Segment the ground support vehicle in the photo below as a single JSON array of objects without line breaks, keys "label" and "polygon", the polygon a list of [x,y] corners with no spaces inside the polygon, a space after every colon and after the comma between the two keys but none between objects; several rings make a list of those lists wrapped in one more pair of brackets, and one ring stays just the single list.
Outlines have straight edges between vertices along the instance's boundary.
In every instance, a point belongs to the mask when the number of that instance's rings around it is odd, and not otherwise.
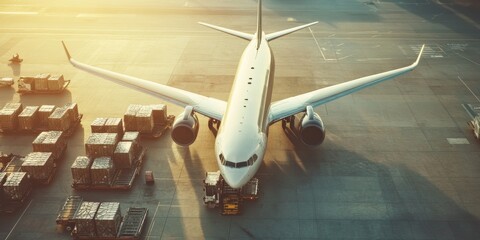
[{"label": "ground support vehicle", "polygon": [[257,178],[252,178],[246,185],[239,189],[234,189],[229,186],[224,180],[221,175],[219,171],[215,172],[207,172],[206,177],[204,181],[204,204],[209,208],[214,208],[219,207],[222,215],[236,215],[241,213],[241,208],[243,200],[254,200],[258,199],[258,184],[259,182]]},{"label": "ground support vehicle", "polygon": [[123,169],[116,169],[114,174],[113,181],[109,184],[72,184],[72,188],[79,190],[128,190],[132,188],[133,183],[136,178],[140,173],[143,163],[145,157],[146,149],[145,147],[141,147],[141,148],[138,152],[137,156],[131,168]]},{"label": "ground support vehicle", "polygon": [[79,196],[69,196],[66,200],[62,208],[59,212],[56,219],[57,226],[59,226],[68,231],[72,231],[76,223],[72,220],[75,213],[78,208],[82,202],[83,198]]},{"label": "ground support vehicle", "polygon": [[14,79],[9,77],[1,77],[0,80],[0,87],[5,86],[12,86],[14,83]]},{"label": "ground support vehicle", "polygon": [[72,236],[74,240],[133,240],[137,240],[141,239],[142,230],[143,230],[148,213],[148,208],[143,208],[132,207],[128,209],[126,214],[123,218],[121,223],[119,227],[117,236],[113,237],[95,236],[82,236],[77,234],[76,227],[72,232]]},{"label": "ground support vehicle", "polygon": [[480,106],[478,106],[471,104],[462,104],[462,105],[468,114],[471,118],[471,120],[467,122],[467,123],[471,129],[472,129],[474,134],[477,139],[480,139]]}]

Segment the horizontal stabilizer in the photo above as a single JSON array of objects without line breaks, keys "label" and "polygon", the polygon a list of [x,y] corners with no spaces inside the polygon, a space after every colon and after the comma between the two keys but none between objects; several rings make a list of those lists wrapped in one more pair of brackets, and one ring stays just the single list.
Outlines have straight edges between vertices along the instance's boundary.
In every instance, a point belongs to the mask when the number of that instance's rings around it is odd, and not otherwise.
[{"label": "horizontal stabilizer", "polygon": [[318,21],[296,27],[280,31],[272,33],[266,35],[266,40],[269,41],[282,37],[289,34],[297,31],[308,27],[314,25],[318,23]]},{"label": "horizontal stabilizer", "polygon": [[230,29],[206,23],[201,22],[197,22],[200,24],[213,29],[229,34],[249,41],[253,39],[253,35]]}]

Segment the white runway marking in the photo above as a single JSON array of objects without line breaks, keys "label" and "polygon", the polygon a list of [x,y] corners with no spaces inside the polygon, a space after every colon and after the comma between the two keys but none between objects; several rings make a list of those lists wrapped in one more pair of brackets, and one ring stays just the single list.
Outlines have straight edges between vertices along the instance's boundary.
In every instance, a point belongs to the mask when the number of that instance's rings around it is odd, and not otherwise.
[{"label": "white runway marking", "polygon": [[336,59],[327,59],[324,54],[315,36],[314,35],[314,34],[310,27],[308,28],[317,46],[317,47],[319,50],[322,56],[325,61],[329,61],[338,60]]},{"label": "white runway marking", "polygon": [[479,103],[480,101],[480,100],[476,95],[468,86],[463,80],[460,76],[457,76],[457,77],[465,86],[472,94],[477,100]]},{"label": "white runway marking", "polygon": [[467,60],[468,61],[477,65],[480,65],[480,63],[478,63],[470,59],[463,56],[458,53],[456,53],[457,55]]},{"label": "white runway marking", "polygon": [[33,201],[34,200],[30,200],[29,204],[27,206],[15,224],[12,228],[8,235],[6,236],[5,240],[7,240],[10,236],[22,218],[26,212]]}]

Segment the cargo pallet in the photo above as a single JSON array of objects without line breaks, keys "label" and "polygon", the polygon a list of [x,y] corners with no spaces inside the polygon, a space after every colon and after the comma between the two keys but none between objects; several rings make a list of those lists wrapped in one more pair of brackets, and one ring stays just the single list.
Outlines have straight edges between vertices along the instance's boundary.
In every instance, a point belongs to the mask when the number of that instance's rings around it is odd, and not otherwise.
[{"label": "cargo pallet", "polygon": [[167,130],[171,128],[175,119],[175,116],[173,115],[168,115],[166,121],[164,124],[155,124],[153,128],[152,132],[148,133],[144,133],[140,132],[140,137],[149,138],[158,138],[162,136]]},{"label": "cargo pallet", "polygon": [[114,237],[94,236],[86,236],[78,235],[75,230],[71,233],[74,240],[137,240],[141,239],[141,235],[148,213],[148,208],[138,208],[132,207],[128,209],[127,213],[124,217],[119,227],[118,235]]},{"label": "cargo pallet", "polygon": [[72,188],[79,190],[127,190],[131,189],[134,181],[139,174],[143,165],[144,157],[146,152],[146,148],[142,147],[132,167],[128,169],[117,169],[113,179],[112,184],[79,184],[73,183]]},{"label": "cargo pallet", "polygon": [[56,221],[57,225],[68,231],[72,231],[75,225],[75,221],[72,220],[74,215],[76,211],[83,201],[83,198],[79,196],[69,196],[66,201],[62,208],[59,212],[57,216]]},{"label": "cargo pallet", "polygon": [[19,89],[17,92],[17,93],[22,94],[31,94],[29,93],[36,94],[57,94],[63,92],[67,87],[70,83],[70,80],[66,80],[65,79],[64,84],[59,90],[37,90]]},{"label": "cargo pallet", "polygon": [[[27,129],[29,130],[23,129],[18,129],[12,130],[0,129],[0,133],[7,134],[37,134],[46,131],[56,131],[46,128],[42,127],[44,128]],[[79,114],[77,120],[73,121],[71,125],[67,130],[63,131],[63,136],[68,137],[72,136],[76,129],[81,123],[81,119],[83,118],[83,114]]]}]

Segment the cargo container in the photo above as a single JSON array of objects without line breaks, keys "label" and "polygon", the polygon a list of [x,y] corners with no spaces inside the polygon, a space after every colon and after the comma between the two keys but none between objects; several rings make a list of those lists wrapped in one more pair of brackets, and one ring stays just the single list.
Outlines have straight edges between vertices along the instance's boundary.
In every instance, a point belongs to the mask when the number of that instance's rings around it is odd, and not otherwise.
[{"label": "cargo container", "polygon": [[48,79],[50,76],[50,74],[46,73],[42,73],[44,74],[38,74],[34,77],[35,85],[35,89],[38,90],[42,91],[43,90],[48,90]]},{"label": "cargo container", "polygon": [[[90,169],[91,179],[91,184],[73,183],[72,188],[79,190],[85,190],[89,189],[100,190],[127,190],[131,189],[134,181],[139,174],[141,168],[143,164],[144,157],[146,152],[146,148],[141,147],[139,151],[135,156],[132,166],[129,168],[117,168],[109,157],[96,158]],[[107,160],[98,160],[100,159],[109,159]]]},{"label": "cargo container", "polygon": [[122,219],[120,207],[120,203],[116,202],[102,202],[99,207],[95,216],[95,224],[97,232],[97,237],[116,237],[118,234],[118,232]]},{"label": "cargo container", "polygon": [[65,131],[70,128],[70,127],[72,123],[69,115],[69,111],[64,107],[60,107],[62,108],[56,108],[53,112],[48,118],[48,125],[50,130],[63,131]]},{"label": "cargo container", "polygon": [[25,172],[15,172],[11,173],[5,173],[7,177],[1,188],[3,197],[2,201],[0,201],[0,213],[12,213],[19,209],[24,204],[28,197],[32,189],[31,181],[30,180]]},{"label": "cargo container", "polygon": [[39,107],[38,114],[40,127],[44,127],[46,129],[48,126],[48,119],[49,117],[53,112],[56,108],[56,106],[52,105],[43,105]]},{"label": "cargo container", "polygon": [[136,115],[136,119],[137,129],[135,129],[141,133],[150,133],[153,131],[154,125],[152,109],[148,106],[142,106],[139,110]]},{"label": "cargo container", "polygon": [[42,94],[57,93],[61,93],[69,85],[70,81],[64,79],[63,75],[58,75],[50,76],[50,74],[39,74],[33,77],[29,76],[22,76],[18,81],[18,88],[17,92],[21,94],[36,93]]},{"label": "cargo container", "polygon": [[26,172],[13,172],[9,174],[3,186],[3,190],[8,200],[13,200],[18,201],[24,199],[31,189],[31,186],[30,181]]},{"label": "cargo container", "polygon": [[25,156],[24,161],[22,165],[22,171],[27,172],[28,176],[32,180],[34,184],[49,184],[53,178],[55,173],[56,167],[52,153],[48,152],[32,152]]},{"label": "cargo container", "polygon": [[18,117],[20,113],[21,113],[23,109],[23,105],[20,103],[7,103],[0,111],[0,131],[3,132],[14,131],[17,129],[18,125]]},{"label": "cargo container", "polygon": [[58,74],[60,75],[56,75],[50,76],[47,80],[48,90],[57,91],[61,90],[64,84],[64,78],[62,74]]},{"label": "cargo container", "polygon": [[142,105],[134,104],[130,104],[127,109],[126,113],[124,115],[124,119],[125,131],[137,131],[137,124],[136,117],[137,113],[142,107]]},{"label": "cargo container", "polygon": [[97,157],[99,158],[95,158],[92,164],[90,169],[91,183],[94,185],[111,185],[113,181],[113,179],[115,172],[115,167],[111,158],[112,157]]},{"label": "cargo container", "polygon": [[92,159],[86,156],[78,156],[75,160],[71,167],[72,176],[73,180],[73,184],[87,184],[87,185],[91,184],[90,168],[93,162]]},{"label": "cargo container", "polygon": [[134,150],[132,142],[126,141],[121,141],[117,144],[113,157],[114,163],[116,168],[131,168],[134,158]]},{"label": "cargo container", "polygon": [[86,144],[85,145],[86,151],[86,155],[92,158],[94,158],[106,156],[113,156],[117,142],[118,142],[118,134],[114,133],[93,133],[87,140]]},{"label": "cargo container", "polygon": [[107,120],[107,118],[95,118],[93,122],[90,124],[91,128],[91,132],[94,133],[105,133],[105,124]]},{"label": "cargo container", "polygon": [[74,215],[73,220],[75,223],[75,231],[77,235],[87,237],[96,237],[95,216],[100,204],[99,202],[90,202],[84,201],[77,210]]},{"label": "cargo container", "polygon": [[23,110],[19,115],[18,117],[19,129],[22,130],[34,130],[37,126],[39,122],[38,117],[38,113],[39,107],[37,106],[26,106]]},{"label": "cargo container", "polygon": [[67,147],[67,141],[62,131],[46,131],[40,133],[37,137],[32,143],[34,153],[35,152],[51,152],[55,162],[61,158]]},{"label": "cargo container", "polygon": [[138,155],[137,154],[140,148],[139,138],[140,134],[139,132],[125,132],[123,136],[121,141],[125,141],[132,142],[133,151],[134,155]]},{"label": "cargo container", "polygon": [[77,103],[67,103],[64,107],[66,108],[69,113],[70,120],[72,123],[77,121],[80,117],[80,116]]},{"label": "cargo container", "polygon": [[123,127],[122,118],[107,118],[104,126],[106,134],[107,133],[116,133],[120,136],[124,135],[123,134]]},{"label": "cargo container", "polygon": [[167,120],[167,105],[163,104],[157,104],[153,105],[149,105],[149,106],[152,110],[152,112],[154,124],[166,124]]}]

